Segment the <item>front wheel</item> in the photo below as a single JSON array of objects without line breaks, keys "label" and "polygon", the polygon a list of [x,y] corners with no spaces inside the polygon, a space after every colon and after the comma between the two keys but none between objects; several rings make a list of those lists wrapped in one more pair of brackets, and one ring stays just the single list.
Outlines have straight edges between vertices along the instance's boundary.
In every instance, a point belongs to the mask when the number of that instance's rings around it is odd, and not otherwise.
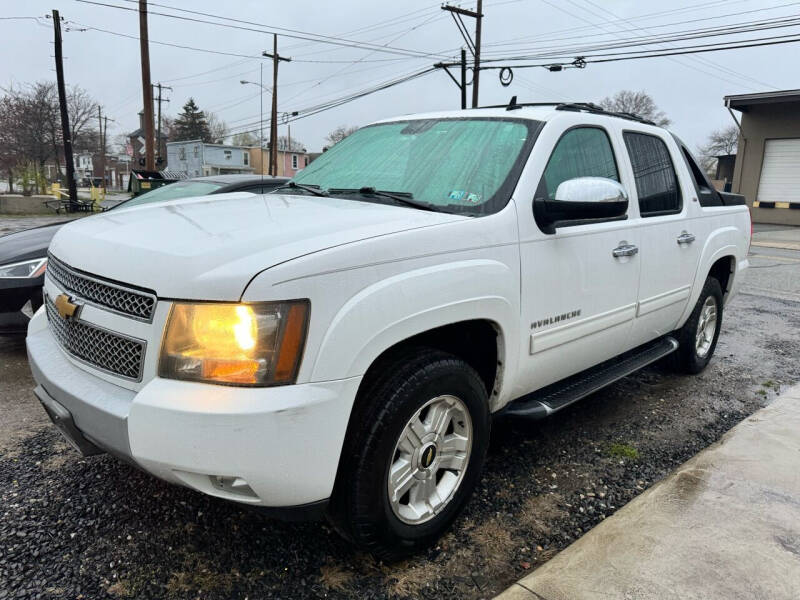
[{"label": "front wheel", "polygon": [[365,388],[356,409],[343,453],[330,516],[337,528],[356,544],[382,558],[393,559],[409,554],[432,543],[447,529],[466,503],[478,481],[488,445],[490,422],[486,389],[478,374],[465,362],[451,355],[431,350],[421,350],[412,356],[384,366],[386,374]]},{"label": "front wheel", "polygon": [[721,328],[723,309],[723,294],[718,280],[710,276],[706,281],[692,313],[682,328],[678,332],[679,347],[675,354],[676,363],[679,370],[686,373],[695,374],[701,372],[707,365],[715,350]]}]

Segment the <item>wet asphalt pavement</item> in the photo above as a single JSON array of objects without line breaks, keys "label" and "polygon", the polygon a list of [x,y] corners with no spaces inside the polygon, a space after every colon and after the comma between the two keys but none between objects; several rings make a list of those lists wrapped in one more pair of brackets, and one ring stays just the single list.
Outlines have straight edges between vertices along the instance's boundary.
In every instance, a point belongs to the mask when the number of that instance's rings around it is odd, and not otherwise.
[{"label": "wet asphalt pavement", "polygon": [[652,366],[539,423],[497,421],[482,484],[453,528],[434,549],[407,561],[387,566],[353,550],[324,523],[279,523],[244,508],[163,483],[107,456],[82,458],[62,441],[31,394],[32,385],[22,340],[0,338],[0,598],[238,598],[488,598],[543,562],[773,398],[782,388],[800,380],[800,251],[754,248],[751,273],[742,294],[727,308],[716,356],[702,374],[692,377],[675,375],[662,365]]}]

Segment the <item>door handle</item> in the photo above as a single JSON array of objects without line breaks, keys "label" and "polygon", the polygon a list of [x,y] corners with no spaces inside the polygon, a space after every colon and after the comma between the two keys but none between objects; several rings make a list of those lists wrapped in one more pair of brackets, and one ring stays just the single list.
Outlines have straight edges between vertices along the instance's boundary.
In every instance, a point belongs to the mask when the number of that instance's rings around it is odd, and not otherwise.
[{"label": "door handle", "polygon": [[677,237],[677,242],[679,245],[684,244],[688,244],[692,243],[696,239],[695,235],[684,231]]},{"label": "door handle", "polygon": [[616,258],[623,257],[633,256],[637,254],[639,250],[637,246],[630,244],[623,243],[612,251],[612,255]]}]

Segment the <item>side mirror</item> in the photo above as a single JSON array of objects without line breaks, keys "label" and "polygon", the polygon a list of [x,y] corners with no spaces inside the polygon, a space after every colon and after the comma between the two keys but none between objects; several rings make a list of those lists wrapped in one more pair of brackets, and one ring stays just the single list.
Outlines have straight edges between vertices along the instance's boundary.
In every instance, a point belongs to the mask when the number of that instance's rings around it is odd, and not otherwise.
[{"label": "side mirror", "polygon": [[628,206],[628,197],[624,187],[618,182],[611,179],[599,177],[579,177],[562,182],[556,190],[554,199],[538,198],[534,199],[534,215],[537,222],[545,233],[554,233],[558,227],[610,220],[621,220],[625,218]]}]

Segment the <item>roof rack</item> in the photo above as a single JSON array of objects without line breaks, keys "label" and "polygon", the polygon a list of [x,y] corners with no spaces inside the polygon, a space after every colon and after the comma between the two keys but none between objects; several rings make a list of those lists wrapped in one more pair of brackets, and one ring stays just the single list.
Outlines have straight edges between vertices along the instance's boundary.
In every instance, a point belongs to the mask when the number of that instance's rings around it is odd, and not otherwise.
[{"label": "roof rack", "polygon": [[605,109],[595,104],[586,102],[577,102],[575,103],[561,103],[556,106],[556,110],[575,111],[587,112],[587,113],[607,115],[651,125],[656,125],[653,121],[643,118],[631,113],[611,111]]},{"label": "roof rack", "polygon": [[631,113],[623,112],[610,111],[590,102],[549,102],[517,103],[517,96],[513,96],[508,104],[501,105],[482,106],[478,108],[504,108],[508,111],[516,110],[525,107],[554,106],[556,110],[583,112],[594,114],[599,114],[621,118],[646,124],[652,125],[656,125],[653,121],[643,118]]}]

